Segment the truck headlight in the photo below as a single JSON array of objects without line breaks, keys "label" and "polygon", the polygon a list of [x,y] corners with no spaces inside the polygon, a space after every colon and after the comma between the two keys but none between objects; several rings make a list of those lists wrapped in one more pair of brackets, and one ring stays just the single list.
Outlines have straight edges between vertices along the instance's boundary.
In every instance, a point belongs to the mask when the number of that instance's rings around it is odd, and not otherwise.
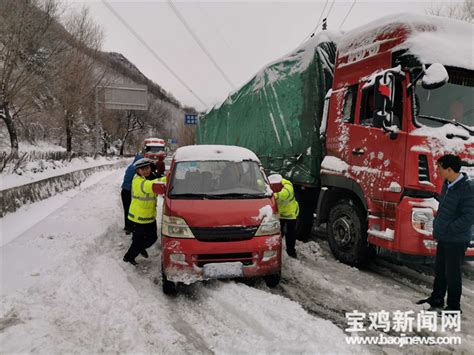
[{"label": "truck headlight", "polygon": [[280,222],[278,216],[279,215],[274,214],[269,218],[264,218],[257,231],[254,236],[270,235],[274,235],[280,233]]},{"label": "truck headlight", "polygon": [[188,226],[184,219],[178,217],[174,217],[163,215],[162,224],[162,235],[169,237],[182,238],[195,238],[192,232]]},{"label": "truck headlight", "polygon": [[433,231],[434,211],[430,208],[412,208],[412,225],[415,230],[420,233],[426,235],[431,235]]}]

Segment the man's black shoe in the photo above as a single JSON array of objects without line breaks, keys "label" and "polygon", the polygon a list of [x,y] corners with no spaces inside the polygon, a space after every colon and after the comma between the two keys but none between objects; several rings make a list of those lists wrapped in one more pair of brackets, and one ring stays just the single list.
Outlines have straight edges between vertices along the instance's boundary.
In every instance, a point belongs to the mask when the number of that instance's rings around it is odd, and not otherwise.
[{"label": "man's black shoe", "polygon": [[292,251],[288,252],[287,250],[287,254],[291,257],[295,259],[297,259],[297,256],[296,251]]},{"label": "man's black shoe", "polygon": [[125,230],[126,235],[129,235],[133,232],[131,230]]},{"label": "man's black shoe", "polygon": [[433,308],[433,309],[438,308],[443,308],[444,306],[444,300],[440,299],[433,299],[432,297],[428,297],[428,298],[417,301],[416,304],[422,304],[426,303],[430,305],[430,309]]},{"label": "man's black shoe", "polygon": [[125,257],[123,259],[124,262],[127,262],[135,266],[139,264],[134,260],[130,259],[129,259]]},{"label": "man's black shoe", "polygon": [[144,258],[148,258],[149,256],[146,250],[144,248],[140,253]]}]

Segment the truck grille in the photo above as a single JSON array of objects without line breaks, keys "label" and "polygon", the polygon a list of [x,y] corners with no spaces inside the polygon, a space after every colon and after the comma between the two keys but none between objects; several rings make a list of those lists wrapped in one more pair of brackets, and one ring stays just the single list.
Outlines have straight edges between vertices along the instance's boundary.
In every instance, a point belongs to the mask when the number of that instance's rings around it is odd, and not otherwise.
[{"label": "truck grille", "polygon": [[200,241],[217,242],[236,241],[247,240],[252,238],[255,234],[259,226],[242,227],[240,226],[234,227],[190,227],[196,239]]},{"label": "truck grille", "polygon": [[239,253],[217,254],[200,254],[196,255],[196,266],[201,267],[209,263],[233,262],[242,262],[243,265],[250,265],[253,263],[252,252],[247,252],[243,253]]},{"label": "truck grille", "polygon": [[418,168],[419,182],[425,181],[429,182],[430,181],[429,174],[428,163],[427,156],[423,154],[422,153],[419,157]]}]

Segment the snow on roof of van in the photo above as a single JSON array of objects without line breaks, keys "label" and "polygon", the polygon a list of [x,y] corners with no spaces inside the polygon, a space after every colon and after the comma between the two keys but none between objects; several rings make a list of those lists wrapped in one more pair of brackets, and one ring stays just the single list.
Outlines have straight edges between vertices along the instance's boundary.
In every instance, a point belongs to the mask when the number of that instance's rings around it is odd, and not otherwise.
[{"label": "snow on roof of van", "polygon": [[376,38],[387,34],[396,29],[402,27],[407,30],[408,34],[406,41],[392,50],[408,49],[408,54],[414,55],[423,63],[428,64],[438,62],[444,65],[474,70],[472,36],[473,25],[467,22],[443,17],[424,15],[415,15],[407,13],[387,16],[350,31],[340,39],[338,48],[340,57],[344,56],[365,46],[376,44]]},{"label": "snow on roof of van", "polygon": [[192,145],[178,148],[174,156],[175,161],[197,161],[212,160],[237,161],[252,160],[260,163],[260,161],[256,155],[251,150],[242,147],[225,145]]}]

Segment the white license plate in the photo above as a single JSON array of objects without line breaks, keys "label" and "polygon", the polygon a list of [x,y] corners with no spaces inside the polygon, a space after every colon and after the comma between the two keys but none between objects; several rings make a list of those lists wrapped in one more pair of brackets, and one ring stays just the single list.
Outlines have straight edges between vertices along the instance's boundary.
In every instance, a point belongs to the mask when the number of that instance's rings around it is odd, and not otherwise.
[{"label": "white license plate", "polygon": [[226,278],[243,277],[243,264],[240,262],[226,262],[224,263],[213,263],[205,264],[203,268],[203,278],[207,279]]}]

